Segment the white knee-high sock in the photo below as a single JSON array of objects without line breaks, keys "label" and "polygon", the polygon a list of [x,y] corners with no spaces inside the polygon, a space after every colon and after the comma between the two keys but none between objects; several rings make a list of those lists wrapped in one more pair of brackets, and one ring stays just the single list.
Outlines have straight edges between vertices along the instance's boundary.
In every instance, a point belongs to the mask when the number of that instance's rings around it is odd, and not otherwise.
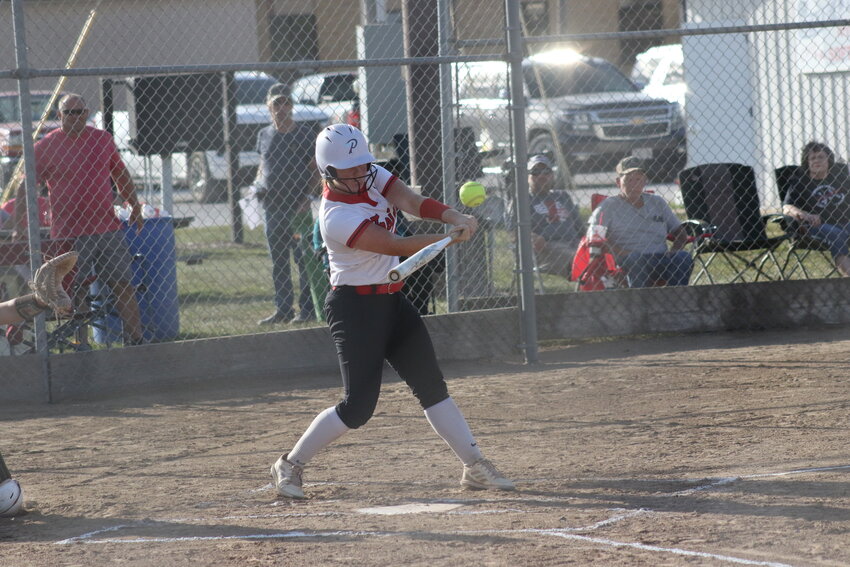
[{"label": "white knee-high sock", "polygon": [[330,407],[316,416],[311,424],[288,454],[287,460],[297,465],[304,466],[322,449],[347,432],[349,428],[342,422],[337,413],[335,407]]},{"label": "white knee-high sock", "polygon": [[481,453],[465,418],[451,397],[450,397],[424,410],[426,417],[434,430],[450,447],[460,460],[466,465],[470,465],[482,457]]}]

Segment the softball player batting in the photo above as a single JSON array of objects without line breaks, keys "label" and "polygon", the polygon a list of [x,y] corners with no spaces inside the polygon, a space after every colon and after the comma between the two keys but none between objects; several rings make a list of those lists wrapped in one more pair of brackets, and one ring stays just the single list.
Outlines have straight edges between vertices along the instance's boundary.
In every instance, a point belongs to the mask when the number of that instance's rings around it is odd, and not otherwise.
[{"label": "softball player batting", "polygon": [[453,225],[449,233],[457,243],[468,240],[477,228],[477,221],[435,200],[421,197],[383,167],[375,165],[365,137],[356,127],[338,123],[323,130],[316,140],[316,163],[324,181],[319,223],[328,252],[332,290],[325,299],[325,314],[338,354],[344,389],[343,400],[320,413],[289,452],[282,455],[271,467],[271,474],[279,496],[303,499],[302,470],[317,453],[349,430],[359,428],[371,418],[379,397],[384,359],[388,361],[412,390],[432,427],[464,464],[461,484],[464,488],[510,490],[516,488],[481,453],[464,417],[450,396],[428,333],[418,312],[401,291],[404,282],[387,283],[387,273],[398,264],[399,255],[410,256],[425,246],[445,238],[444,234],[428,234],[400,237],[395,234],[398,210]]}]

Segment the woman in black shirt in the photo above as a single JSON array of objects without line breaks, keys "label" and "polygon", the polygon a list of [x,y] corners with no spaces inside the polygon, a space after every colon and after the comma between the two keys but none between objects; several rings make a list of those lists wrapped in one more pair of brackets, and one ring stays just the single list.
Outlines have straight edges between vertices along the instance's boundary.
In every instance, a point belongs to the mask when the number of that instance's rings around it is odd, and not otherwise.
[{"label": "woman in black shirt", "polygon": [[801,168],[792,180],[783,204],[783,213],[795,219],[809,236],[826,244],[829,248],[838,269],[845,276],[850,275],[850,251],[847,246],[850,236],[850,179],[847,164],[843,163],[836,164],[833,151],[825,144],[813,141],[806,144],[801,153]]}]

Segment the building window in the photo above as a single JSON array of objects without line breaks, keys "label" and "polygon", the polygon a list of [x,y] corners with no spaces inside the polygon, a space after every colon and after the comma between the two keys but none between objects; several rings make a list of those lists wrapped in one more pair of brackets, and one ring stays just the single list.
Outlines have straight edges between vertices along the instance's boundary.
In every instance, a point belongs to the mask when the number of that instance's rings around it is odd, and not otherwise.
[{"label": "building window", "polygon": [[[314,14],[292,15],[274,15],[270,21],[270,37],[272,61],[290,61],[317,60],[319,56],[319,49],[316,19]],[[296,77],[278,77],[286,83]]]},{"label": "building window", "polygon": [[[638,0],[621,6],[618,12],[619,31],[636,31],[662,29],[664,20],[661,0]],[[652,38],[635,38],[621,40],[621,65],[630,66],[633,62],[636,55],[657,44],[659,40]]]}]

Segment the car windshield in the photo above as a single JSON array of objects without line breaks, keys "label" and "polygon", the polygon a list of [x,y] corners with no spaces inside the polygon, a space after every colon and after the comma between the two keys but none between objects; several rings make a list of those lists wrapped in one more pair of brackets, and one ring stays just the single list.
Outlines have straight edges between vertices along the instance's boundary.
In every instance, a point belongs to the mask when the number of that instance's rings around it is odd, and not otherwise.
[{"label": "car windshield", "polygon": [[612,65],[606,62],[591,61],[587,62],[582,61],[575,64],[561,65],[554,65],[536,64],[524,67],[525,78],[531,98],[553,98],[576,95],[605,92],[633,92],[637,90],[634,84]]},{"label": "car windshield", "polygon": [[276,83],[272,78],[253,78],[236,81],[237,87],[236,94],[237,104],[241,105],[252,104],[264,104],[266,95],[270,87]]},{"label": "car windshield", "polygon": [[[18,94],[6,96],[0,97],[0,122],[21,122],[21,115]],[[50,99],[50,95],[46,94],[42,95],[31,94],[31,106],[34,121],[40,119],[43,112]],[[55,118],[55,116],[50,116],[47,118]]]}]

